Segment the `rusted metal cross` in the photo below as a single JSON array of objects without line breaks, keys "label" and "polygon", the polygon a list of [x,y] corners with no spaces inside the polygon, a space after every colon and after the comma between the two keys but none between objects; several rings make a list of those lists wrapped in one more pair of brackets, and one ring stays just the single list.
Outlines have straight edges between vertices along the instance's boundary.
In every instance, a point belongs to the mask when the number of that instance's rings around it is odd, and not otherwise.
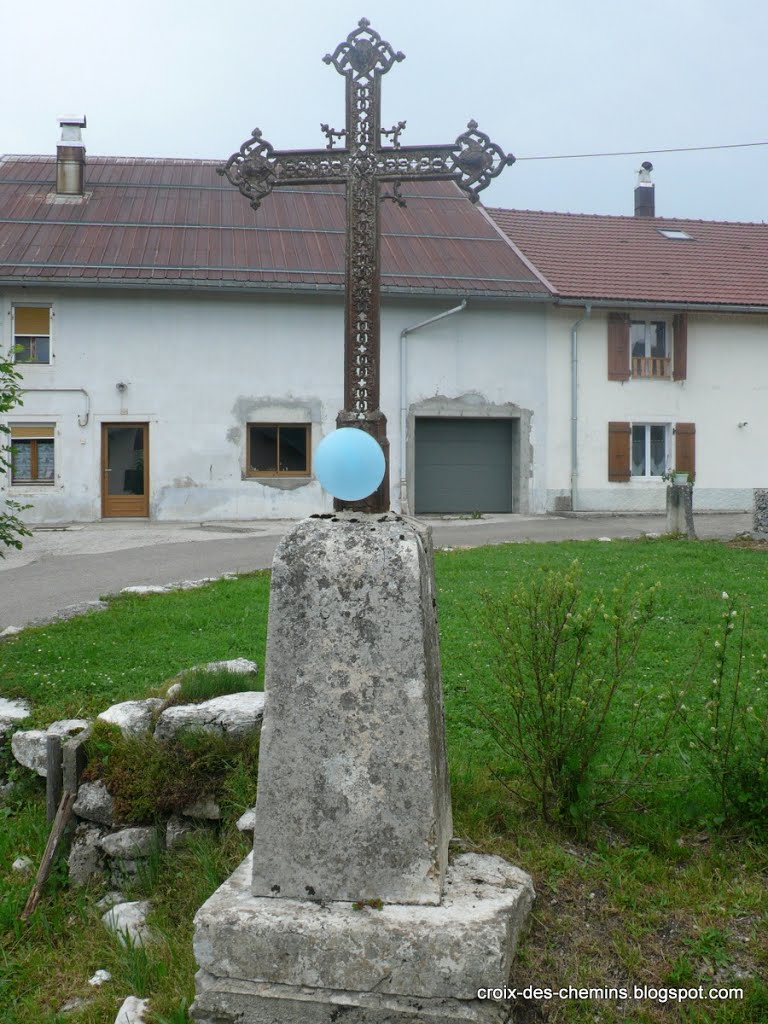
[{"label": "rusted metal cross", "polygon": [[[380,126],[380,77],[405,57],[371,29],[367,19],[361,19],[357,28],[323,60],[346,78],[346,127],[340,132],[321,124],[329,143],[325,150],[276,151],[257,129],[219,171],[257,208],[273,188],[320,184],[345,184],[347,212],[344,389],[344,408],[337,416],[337,427],[356,426],[368,432],[382,445],[388,466],[379,489],[362,502],[335,502],[337,508],[353,508],[367,512],[389,511],[389,464],[385,417],[380,408],[380,284],[379,203],[383,197],[405,205],[399,190],[402,182],[452,180],[475,202],[480,191],[516,158],[501,151],[472,121],[453,144],[416,147],[401,146],[398,140],[406,122],[384,131]],[[392,193],[380,195],[380,183],[393,183]],[[392,146],[381,146],[382,137],[391,137]],[[334,148],[336,140],[344,140],[344,147]]]}]

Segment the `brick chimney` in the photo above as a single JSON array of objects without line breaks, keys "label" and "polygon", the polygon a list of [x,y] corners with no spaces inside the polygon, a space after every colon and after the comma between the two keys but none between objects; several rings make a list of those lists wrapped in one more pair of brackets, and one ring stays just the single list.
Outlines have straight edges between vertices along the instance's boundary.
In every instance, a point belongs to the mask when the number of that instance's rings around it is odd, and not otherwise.
[{"label": "brick chimney", "polygon": [[57,146],[56,181],[56,191],[58,195],[82,196],[84,192],[85,147],[81,135],[81,129],[86,127],[86,116],[78,117],[59,117],[59,124],[62,130],[61,138]]},{"label": "brick chimney", "polygon": [[655,186],[650,177],[650,173],[653,169],[652,163],[644,160],[638,173],[638,183],[635,189],[634,196],[635,207],[634,212],[635,217],[655,217]]}]

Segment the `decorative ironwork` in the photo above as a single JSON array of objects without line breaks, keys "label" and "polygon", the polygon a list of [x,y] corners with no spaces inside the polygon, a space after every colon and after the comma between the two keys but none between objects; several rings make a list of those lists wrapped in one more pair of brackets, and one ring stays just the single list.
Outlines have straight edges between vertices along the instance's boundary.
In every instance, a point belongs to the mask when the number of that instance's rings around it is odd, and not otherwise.
[{"label": "decorative ironwork", "polygon": [[270,143],[263,139],[261,130],[257,128],[252,131],[250,139],[243,143],[239,151],[231,156],[225,165],[216,171],[221,175],[225,175],[251,202],[251,206],[255,209],[259,208],[261,200],[270,193],[277,182],[277,167],[274,158],[274,150]]},{"label": "decorative ironwork", "polygon": [[323,132],[326,136],[328,140],[327,150],[331,150],[335,148],[334,139],[343,139],[347,134],[346,128],[339,131],[330,128],[330,127],[327,123],[323,123],[320,127]]},{"label": "decorative ironwork", "polygon": [[[380,128],[381,76],[404,57],[370,27],[368,19],[361,19],[356,29],[323,60],[346,78],[346,125],[341,132],[321,124],[328,143],[325,150],[275,151],[256,128],[252,135],[219,171],[250,200],[254,210],[275,187],[333,183],[346,185],[347,207],[344,408],[337,417],[337,426],[355,425],[375,436],[388,456],[386,419],[379,408],[380,298],[379,247],[379,211],[381,198],[405,206],[401,188],[404,181],[452,180],[474,203],[488,183],[516,158],[503,152],[472,120],[453,144],[416,147],[400,146],[400,136],[407,124],[403,120],[389,130]],[[353,503],[336,502],[336,507],[348,507],[375,512],[389,509],[388,461],[387,471],[380,489],[366,501]],[[380,184],[391,183],[391,192],[381,193]],[[391,138],[391,146],[382,146],[382,138]]]},{"label": "decorative ironwork", "polygon": [[389,130],[381,129],[381,135],[386,136],[392,136],[392,146],[396,149],[400,149],[399,136],[406,127],[407,121],[400,121],[399,123]]},{"label": "decorative ironwork", "polygon": [[400,207],[405,208],[407,207],[407,203],[401,192],[402,185],[402,181],[395,181],[393,184],[391,193],[381,193],[380,200],[390,200]]},{"label": "decorative ironwork", "polygon": [[332,55],[326,54],[323,60],[327,65],[333,63],[339,73],[358,80],[366,78],[376,72],[380,75],[386,73],[394,63],[406,58],[402,52],[395,52],[389,43],[384,41],[378,33],[370,29],[370,22],[365,17],[358,22],[358,28],[349,34],[344,42],[339,44]]},{"label": "decorative ironwork", "polygon": [[460,188],[467,193],[473,202],[477,202],[479,192],[486,188],[492,179],[500,174],[504,167],[513,165],[516,157],[504,154],[499,146],[492,142],[487,134],[480,132],[476,121],[470,120],[467,126],[468,130],[457,137],[456,146],[459,151],[453,158],[457,174],[456,180]]}]

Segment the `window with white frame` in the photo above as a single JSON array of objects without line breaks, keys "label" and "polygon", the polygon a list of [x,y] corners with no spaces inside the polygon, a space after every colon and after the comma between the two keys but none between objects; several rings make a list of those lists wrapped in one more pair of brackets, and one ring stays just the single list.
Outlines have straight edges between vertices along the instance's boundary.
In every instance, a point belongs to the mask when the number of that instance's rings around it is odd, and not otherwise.
[{"label": "window with white frame", "polygon": [[631,370],[633,378],[669,378],[671,374],[671,357],[668,326],[665,320],[633,320],[630,323]]},{"label": "window with white frame", "polygon": [[11,485],[51,485],[55,483],[55,469],[54,448],[55,424],[10,424],[11,466]]},{"label": "window with white frame", "polygon": [[15,362],[29,364],[49,364],[51,360],[51,309],[47,306],[26,306],[18,305],[13,307],[13,349]]},{"label": "window with white frame", "polygon": [[636,478],[658,478],[668,470],[669,426],[664,424],[633,424],[631,430],[631,477]]}]

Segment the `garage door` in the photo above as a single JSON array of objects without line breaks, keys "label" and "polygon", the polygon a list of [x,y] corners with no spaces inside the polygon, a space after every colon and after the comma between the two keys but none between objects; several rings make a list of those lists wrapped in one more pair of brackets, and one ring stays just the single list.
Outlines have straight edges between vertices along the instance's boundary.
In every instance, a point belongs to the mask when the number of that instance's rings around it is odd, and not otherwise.
[{"label": "garage door", "polygon": [[417,514],[439,513],[513,512],[513,443],[518,421],[510,419],[417,418],[415,422],[415,510]]}]

